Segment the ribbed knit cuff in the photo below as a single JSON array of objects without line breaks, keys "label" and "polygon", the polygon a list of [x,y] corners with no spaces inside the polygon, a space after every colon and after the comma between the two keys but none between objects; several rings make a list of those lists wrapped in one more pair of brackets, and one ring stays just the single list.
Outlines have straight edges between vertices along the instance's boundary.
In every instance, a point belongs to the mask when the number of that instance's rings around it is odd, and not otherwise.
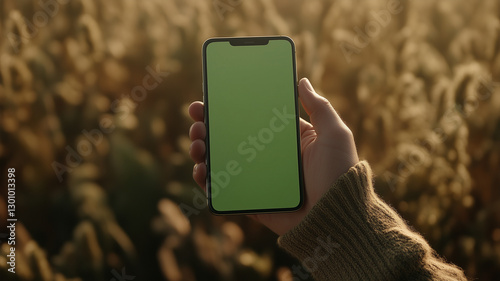
[{"label": "ribbed knit cuff", "polygon": [[341,176],[323,197],[317,203],[301,223],[278,239],[278,244],[301,261],[303,265],[313,276],[317,280],[428,280],[441,276],[439,271],[443,270],[447,272],[443,280],[450,278],[465,279],[461,271],[455,267],[445,264],[435,257],[432,250],[424,239],[416,233],[410,230],[398,214],[375,194],[372,185],[372,172],[367,162],[363,161],[351,168],[348,172]]}]

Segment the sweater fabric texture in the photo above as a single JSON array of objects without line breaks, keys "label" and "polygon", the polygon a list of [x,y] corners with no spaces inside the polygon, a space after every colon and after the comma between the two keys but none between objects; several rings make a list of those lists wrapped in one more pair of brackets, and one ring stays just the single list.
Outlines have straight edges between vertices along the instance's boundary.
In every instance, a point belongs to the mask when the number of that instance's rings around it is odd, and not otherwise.
[{"label": "sweater fabric texture", "polygon": [[316,281],[331,280],[467,280],[461,269],[446,262],[436,254],[423,237],[411,229],[397,213],[374,192],[372,170],[367,162],[361,161],[340,177],[311,210],[301,223],[277,239],[279,246],[300,260],[305,268],[310,272]]}]

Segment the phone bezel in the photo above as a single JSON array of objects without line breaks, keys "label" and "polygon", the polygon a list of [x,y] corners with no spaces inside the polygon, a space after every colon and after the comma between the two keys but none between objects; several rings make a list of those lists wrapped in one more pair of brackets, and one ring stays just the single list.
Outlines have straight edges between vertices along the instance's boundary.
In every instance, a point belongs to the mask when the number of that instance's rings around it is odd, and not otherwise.
[{"label": "phone bezel", "polygon": [[[222,37],[210,38],[205,41],[202,48],[203,90],[204,114],[204,119],[206,130],[206,139],[205,137],[206,151],[205,164],[207,168],[206,185],[207,204],[211,212],[218,215],[241,214],[254,214],[271,213],[292,212],[300,209],[304,202],[304,186],[302,160],[301,154],[300,131],[299,103],[298,96],[298,86],[296,68],[296,62],[295,45],[292,39],[287,36],[253,36],[249,37]],[[228,42],[233,46],[267,45],[270,40],[285,40],[290,43],[292,50],[293,82],[295,106],[296,124],[297,148],[299,176],[299,202],[296,206],[288,208],[257,209],[245,210],[239,210],[221,211],[214,208],[212,204],[211,189],[211,184],[210,145],[209,131],[208,105],[209,101],[208,94],[207,69],[207,61],[206,52],[208,45],[214,42]]]}]

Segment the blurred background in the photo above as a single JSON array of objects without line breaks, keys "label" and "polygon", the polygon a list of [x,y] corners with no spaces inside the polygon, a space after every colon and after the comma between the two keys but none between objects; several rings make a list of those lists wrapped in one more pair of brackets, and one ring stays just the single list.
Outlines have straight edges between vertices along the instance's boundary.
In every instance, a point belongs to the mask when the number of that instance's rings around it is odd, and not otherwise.
[{"label": "blurred background", "polygon": [[[276,246],[276,235],[248,218],[239,216],[213,217],[200,201],[201,191],[191,178],[193,164],[188,155],[189,147],[187,105],[202,98],[201,45],[209,36],[282,35],[291,36],[297,45],[298,77],[309,77],[316,89],[328,98],[354,133],[360,157],[370,162],[377,176],[375,190],[428,240],[437,253],[464,269],[468,277],[483,280],[500,280],[500,3],[495,0],[398,1],[394,0],[353,1],[299,0],[252,1],[248,0],[41,0],[0,0],[0,215],[0,280],[312,280],[293,272],[301,264]],[[7,272],[7,168],[16,168],[16,275]]]}]

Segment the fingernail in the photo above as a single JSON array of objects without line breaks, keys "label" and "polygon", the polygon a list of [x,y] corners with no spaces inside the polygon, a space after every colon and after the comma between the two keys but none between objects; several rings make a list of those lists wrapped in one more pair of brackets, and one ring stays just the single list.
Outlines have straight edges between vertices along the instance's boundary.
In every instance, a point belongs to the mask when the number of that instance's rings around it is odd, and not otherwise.
[{"label": "fingernail", "polygon": [[193,172],[196,173],[197,172],[198,164],[195,164],[193,168]]}]

